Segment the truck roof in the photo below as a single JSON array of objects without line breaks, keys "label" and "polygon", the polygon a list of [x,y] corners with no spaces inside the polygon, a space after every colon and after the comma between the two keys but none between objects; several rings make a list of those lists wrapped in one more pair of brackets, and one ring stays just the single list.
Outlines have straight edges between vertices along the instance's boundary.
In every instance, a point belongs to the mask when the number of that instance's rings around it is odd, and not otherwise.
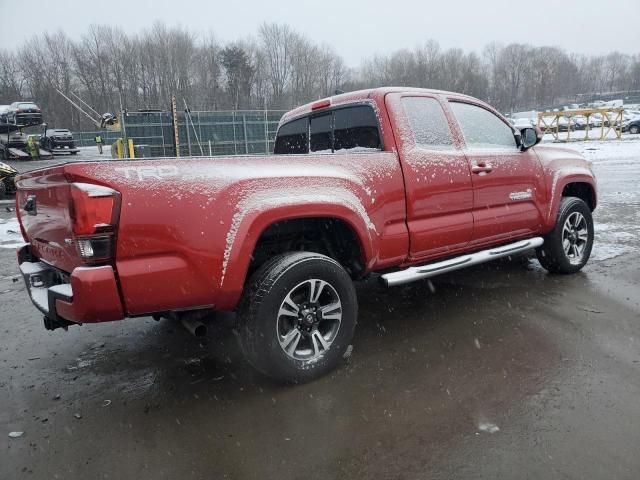
[{"label": "truck roof", "polygon": [[468,99],[479,103],[479,100],[464,94],[448,91],[434,89],[430,89],[406,87],[379,87],[377,88],[365,89],[327,97],[306,104],[296,108],[284,114],[279,123],[281,124],[293,118],[312,112],[312,106],[320,102],[329,101],[331,106],[369,100],[373,100],[380,103],[384,102],[384,97],[390,93],[403,93],[407,92],[424,93],[443,95],[460,99]]}]

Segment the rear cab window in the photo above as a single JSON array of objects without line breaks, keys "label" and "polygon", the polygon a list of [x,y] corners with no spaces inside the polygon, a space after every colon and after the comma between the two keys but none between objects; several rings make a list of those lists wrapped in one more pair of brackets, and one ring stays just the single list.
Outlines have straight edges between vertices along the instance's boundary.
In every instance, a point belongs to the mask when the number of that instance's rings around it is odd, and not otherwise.
[{"label": "rear cab window", "polygon": [[379,151],[383,149],[378,119],[373,107],[368,104],[354,104],[356,105],[339,106],[327,111],[311,114],[286,123],[279,128],[276,138],[274,154],[327,153],[337,153]]},{"label": "rear cab window", "polygon": [[283,125],[279,128],[274,149],[274,154],[303,154],[308,153],[309,143],[308,139],[309,135],[308,118],[301,118],[290,122]]},{"label": "rear cab window", "polygon": [[332,151],[333,134],[332,129],[332,112],[326,114],[310,117],[310,151],[320,153],[331,153]]}]

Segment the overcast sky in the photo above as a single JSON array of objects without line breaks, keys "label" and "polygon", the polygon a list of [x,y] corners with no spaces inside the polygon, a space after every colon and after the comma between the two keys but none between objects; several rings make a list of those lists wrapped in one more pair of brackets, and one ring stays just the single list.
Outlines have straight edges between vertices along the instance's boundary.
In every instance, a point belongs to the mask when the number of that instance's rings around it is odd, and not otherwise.
[{"label": "overcast sky", "polygon": [[[23,2],[0,0],[0,15],[3,19],[0,47],[11,49],[20,45],[34,33],[45,31],[54,32],[61,29],[74,39],[80,37],[91,23],[119,25],[130,33],[139,32],[160,19],[169,25],[181,25],[201,35],[212,31],[218,40],[227,42],[254,35],[262,22],[285,22],[317,42],[330,44],[344,57],[349,66],[357,67],[363,59],[375,53],[389,53],[397,49],[414,47],[430,38],[436,39],[444,48],[457,47],[480,52],[483,46],[492,41],[505,43],[514,42],[559,46],[571,52],[597,54],[618,50],[627,53],[640,53],[640,0],[555,0],[514,1],[500,0],[236,0],[197,1],[193,0],[91,0],[30,0]],[[14,22],[10,14],[18,5],[20,13]]]}]

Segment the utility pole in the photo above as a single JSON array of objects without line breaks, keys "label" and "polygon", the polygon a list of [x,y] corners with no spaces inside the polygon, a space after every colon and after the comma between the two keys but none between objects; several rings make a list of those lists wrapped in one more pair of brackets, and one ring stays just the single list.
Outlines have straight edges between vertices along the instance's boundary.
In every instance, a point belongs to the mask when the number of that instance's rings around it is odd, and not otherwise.
[{"label": "utility pole", "polygon": [[122,97],[121,93],[119,94],[120,112],[121,112],[120,117],[122,132],[123,133],[125,150],[127,151],[127,158],[131,158],[131,152],[129,152],[128,141],[126,130],[126,122],[125,118],[126,116],[126,112],[123,107],[122,101]]},{"label": "utility pole", "polygon": [[176,157],[180,158],[180,145],[178,129],[177,105],[177,103],[175,95],[172,95],[171,100],[171,110],[173,126],[174,134],[174,144],[176,155]]}]

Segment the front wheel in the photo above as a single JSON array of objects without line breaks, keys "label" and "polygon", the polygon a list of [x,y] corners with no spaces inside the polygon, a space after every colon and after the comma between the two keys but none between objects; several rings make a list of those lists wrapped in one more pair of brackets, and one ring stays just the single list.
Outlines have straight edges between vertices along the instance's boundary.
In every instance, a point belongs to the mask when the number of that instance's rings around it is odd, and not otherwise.
[{"label": "front wheel", "polygon": [[247,285],[239,311],[238,339],[245,356],[252,366],[273,379],[286,383],[300,383],[315,379],[335,368],[342,360],[352,340],[357,318],[357,299],[354,286],[348,274],[339,263],[324,255],[305,252],[296,252],[277,256],[267,262],[256,271]]},{"label": "front wheel", "polygon": [[564,197],[561,202],[559,212],[554,229],[546,235],[544,244],[536,250],[537,257],[543,267],[553,273],[561,273],[565,274],[578,272],[585,266],[590,256],[594,239],[594,228],[591,210],[582,199],[574,197]]},{"label": "front wheel", "polygon": [[640,127],[634,125],[629,128],[629,132],[632,134],[636,134],[640,133]]}]

